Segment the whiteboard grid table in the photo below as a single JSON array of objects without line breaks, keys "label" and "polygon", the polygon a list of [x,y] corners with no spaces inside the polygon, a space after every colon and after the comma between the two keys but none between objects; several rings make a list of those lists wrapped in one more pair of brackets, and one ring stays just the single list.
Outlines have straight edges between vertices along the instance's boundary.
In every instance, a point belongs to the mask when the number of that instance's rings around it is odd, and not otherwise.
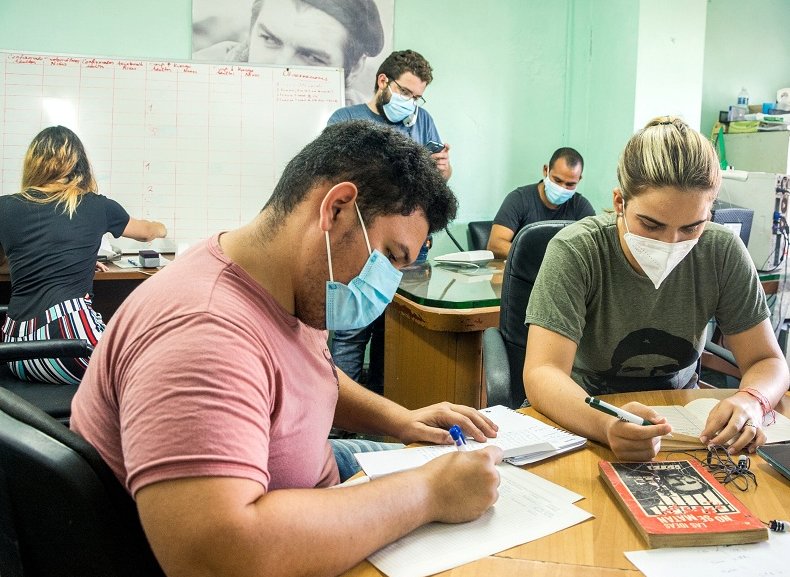
[{"label": "whiteboard grid table", "polygon": [[24,154],[33,137],[44,127],[60,124],[71,128],[84,142],[101,193],[118,201],[133,217],[161,221],[168,227],[168,238],[144,244],[126,239],[113,242],[128,252],[147,247],[171,253],[178,243],[189,243],[248,222],[261,210],[287,162],[322,130],[332,112],[344,105],[343,69],[282,67],[38,54],[0,51],[0,193],[9,194],[19,192]]}]

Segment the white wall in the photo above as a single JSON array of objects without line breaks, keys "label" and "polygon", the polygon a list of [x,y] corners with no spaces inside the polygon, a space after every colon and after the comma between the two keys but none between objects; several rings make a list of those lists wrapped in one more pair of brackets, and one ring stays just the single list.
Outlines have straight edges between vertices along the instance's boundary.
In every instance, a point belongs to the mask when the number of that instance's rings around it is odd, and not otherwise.
[{"label": "white wall", "polygon": [[706,32],[705,36],[706,46],[704,77],[703,112],[703,134],[709,134],[719,112],[735,102],[742,87],[746,87],[750,95],[751,103],[756,104],[775,100],[777,90],[790,85],[790,35],[787,28],[790,23],[790,0],[708,0]]},{"label": "white wall", "polygon": [[696,129],[700,129],[707,4],[707,0],[640,0],[634,121],[634,130],[644,126],[651,118],[662,115],[677,115],[683,117],[688,124]]}]

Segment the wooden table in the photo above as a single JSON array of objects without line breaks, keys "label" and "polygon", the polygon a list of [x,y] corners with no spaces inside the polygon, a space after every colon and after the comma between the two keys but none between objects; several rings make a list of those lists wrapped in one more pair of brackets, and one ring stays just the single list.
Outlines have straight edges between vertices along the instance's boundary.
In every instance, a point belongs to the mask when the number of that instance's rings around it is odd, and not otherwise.
[{"label": "wooden table", "polygon": [[[594,518],[554,534],[440,574],[444,577],[480,577],[492,575],[543,577],[606,576],[634,577],[642,574],[632,566],[623,553],[647,548],[632,524],[621,511],[600,479],[597,465],[599,460],[615,460],[610,449],[589,441],[583,449],[524,467],[528,470],[584,496],[576,505],[592,513]],[[790,519],[790,481],[781,476],[757,455],[751,455],[751,470],[757,477],[759,488],[752,486],[745,493],[731,487],[732,492],[760,519]],[[726,398],[734,392],[727,390],[708,389],[704,390],[662,391],[603,396],[607,401],[620,405],[630,400],[637,400],[648,405],[663,405],[684,404],[698,397]],[[346,573],[344,577],[367,577],[384,575],[365,560]],[[779,403],[778,411],[790,417],[790,393]],[[683,459],[683,455],[661,452],[658,459]],[[546,422],[553,423],[532,409],[522,411]]]},{"label": "wooden table", "polygon": [[[106,272],[96,271],[94,279],[94,291],[93,308],[102,315],[103,321],[107,322],[129,294],[146,279],[160,269],[154,268],[120,268],[111,262],[106,264],[110,270]],[[11,286],[7,263],[0,268],[0,302],[8,303],[10,299]],[[174,254],[162,254],[170,260],[174,259]],[[125,254],[124,259],[129,258]]]},{"label": "wooden table", "polygon": [[485,405],[482,353],[482,334],[485,329],[499,324],[499,305],[504,261],[494,261],[483,271],[464,271],[426,263],[405,271],[403,280],[393,301],[386,309],[385,343],[384,396],[408,408],[417,408],[443,401],[450,401],[480,408]]}]

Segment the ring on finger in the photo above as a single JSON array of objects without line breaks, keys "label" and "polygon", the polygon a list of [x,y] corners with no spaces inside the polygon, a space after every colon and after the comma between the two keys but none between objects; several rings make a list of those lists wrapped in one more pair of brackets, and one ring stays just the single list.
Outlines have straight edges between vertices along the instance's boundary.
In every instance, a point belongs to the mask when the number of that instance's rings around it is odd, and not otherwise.
[{"label": "ring on finger", "polygon": [[751,427],[755,429],[755,430],[758,428],[756,424],[751,420],[747,420],[744,424],[744,427]]}]

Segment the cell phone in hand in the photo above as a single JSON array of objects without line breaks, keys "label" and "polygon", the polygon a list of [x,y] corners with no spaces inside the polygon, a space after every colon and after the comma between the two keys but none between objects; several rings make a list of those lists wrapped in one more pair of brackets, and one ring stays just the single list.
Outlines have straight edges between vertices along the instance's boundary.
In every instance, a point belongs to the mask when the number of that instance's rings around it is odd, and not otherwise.
[{"label": "cell phone in hand", "polygon": [[436,141],[431,140],[425,144],[426,147],[430,152],[432,154],[442,151],[444,148],[444,144]]}]

